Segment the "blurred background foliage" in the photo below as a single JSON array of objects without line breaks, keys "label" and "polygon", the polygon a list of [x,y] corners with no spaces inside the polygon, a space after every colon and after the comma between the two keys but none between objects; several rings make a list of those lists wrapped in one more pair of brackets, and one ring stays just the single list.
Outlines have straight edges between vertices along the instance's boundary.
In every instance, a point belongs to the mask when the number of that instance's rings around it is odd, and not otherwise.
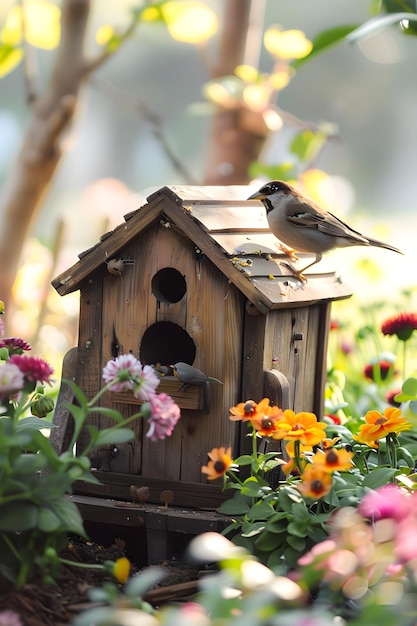
[{"label": "blurred background foliage", "polygon": [[[337,314],[352,320],[355,309],[376,298],[388,305],[400,302],[402,290],[408,289],[407,306],[415,308],[415,246],[417,189],[415,179],[417,123],[417,91],[415,87],[415,62],[417,47],[416,3],[412,0],[327,0],[279,2],[272,0],[219,0],[166,2],[59,0],[3,0],[0,7],[0,233],[7,228],[11,183],[16,184],[16,161],[32,158],[26,142],[29,128],[51,86],[76,67],[75,58],[57,59],[66,30],[60,14],[71,3],[89,10],[83,47],[90,66],[75,94],[76,105],[57,133],[62,154],[35,203],[26,227],[21,220],[23,247],[16,266],[8,269],[8,258],[0,257],[3,274],[13,278],[13,289],[7,303],[7,334],[26,337],[41,356],[48,357],[59,375],[63,353],[77,343],[78,295],[59,297],[50,286],[50,279],[77,261],[77,254],[94,244],[102,233],[118,224],[126,213],[140,206],[152,190],[168,184],[228,184],[275,178],[299,181],[303,189],[363,233],[390,241],[405,251],[405,258],[379,250],[356,249],[332,252],[327,257],[356,292],[352,300],[340,303]],[[233,153],[225,142],[225,125],[234,134]],[[19,221],[15,210],[16,244],[18,248]],[[386,315],[374,307],[372,316]]]}]

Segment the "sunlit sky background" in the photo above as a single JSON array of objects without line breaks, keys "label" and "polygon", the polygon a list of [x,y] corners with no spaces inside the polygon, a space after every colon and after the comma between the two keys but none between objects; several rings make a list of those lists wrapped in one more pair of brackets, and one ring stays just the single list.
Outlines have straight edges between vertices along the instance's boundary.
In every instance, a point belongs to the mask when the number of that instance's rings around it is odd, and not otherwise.
[{"label": "sunlit sky background", "polygon": [[[205,140],[210,119],[201,113],[202,87],[209,77],[204,58],[194,46],[172,41],[163,26],[146,26],[107,64],[99,70],[94,83],[84,90],[76,123],[66,140],[67,151],[40,215],[33,226],[33,234],[46,244],[53,239],[58,217],[64,216],[67,226],[60,270],[76,261],[78,253],[96,242],[108,220],[116,225],[126,212],[140,205],[140,199],[159,186],[185,182],[167,158],[149,123],[138,111],[137,102],[142,102],[161,119],[160,128],[171,148],[196,181],[200,181],[205,157]],[[400,286],[413,286],[416,281],[414,267],[417,261],[415,246],[417,191],[416,181],[417,95],[415,72],[417,37],[403,36],[394,26],[358,44],[343,43],[323,53],[300,69],[291,83],[282,93],[278,105],[302,119],[317,122],[325,120],[338,126],[340,139],[327,145],[316,165],[342,181],[352,202],[341,201],[336,211],[356,228],[381,239],[388,239],[407,253],[405,257],[379,250],[366,251],[365,256],[384,270],[378,277],[374,273],[371,287],[361,276],[364,266],[362,249],[345,250],[329,254],[329,260],[353,286],[355,293],[367,297],[377,292],[391,294]],[[311,38],[324,29],[342,24],[360,24],[369,18],[367,0],[295,0],[284,2],[255,0],[258,14],[265,8],[264,27],[278,22],[286,28],[300,28]],[[5,178],[21,139],[27,115],[21,70],[17,70],[0,81],[0,180]],[[134,5],[133,1],[96,0],[91,28],[93,33],[104,22],[122,25],[127,21],[126,8]],[[271,136],[264,154],[266,160],[277,162],[286,157],[290,130]],[[123,93],[123,101],[105,95],[99,83],[111,84]],[[271,58],[260,46],[261,71],[271,70]],[[46,73],[51,57],[43,51],[40,55],[40,67]],[[222,0],[206,2],[221,16]],[[207,56],[214,58],[216,39],[208,44]]]}]

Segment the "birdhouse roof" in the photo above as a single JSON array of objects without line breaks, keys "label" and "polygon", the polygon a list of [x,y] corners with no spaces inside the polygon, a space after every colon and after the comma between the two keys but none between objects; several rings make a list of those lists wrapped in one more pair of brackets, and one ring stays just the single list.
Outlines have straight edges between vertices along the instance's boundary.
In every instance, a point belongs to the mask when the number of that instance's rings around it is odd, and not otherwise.
[{"label": "birdhouse roof", "polygon": [[[91,273],[110,260],[117,257],[131,240],[138,237],[154,224],[163,220],[177,229],[194,242],[195,246],[262,312],[274,309],[322,300],[342,299],[351,295],[351,291],[327,265],[325,260],[313,266],[307,275],[308,281],[304,284],[299,281],[288,266],[289,258],[279,248],[279,242],[269,229],[265,209],[259,201],[247,201],[248,196],[256,190],[246,186],[170,186],[162,188],[148,196],[146,204],[124,216],[124,222],[101,237],[99,242],[91,248],[79,254],[79,261],[52,281],[54,288],[62,295],[78,290]],[[315,258],[311,255],[299,254],[297,266],[301,269]]]}]

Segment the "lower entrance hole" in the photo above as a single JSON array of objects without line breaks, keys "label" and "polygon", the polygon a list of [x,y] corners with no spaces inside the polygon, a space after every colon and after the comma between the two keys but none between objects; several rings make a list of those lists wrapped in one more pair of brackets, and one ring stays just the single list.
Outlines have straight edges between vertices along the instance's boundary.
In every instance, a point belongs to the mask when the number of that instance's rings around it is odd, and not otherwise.
[{"label": "lower entrance hole", "polygon": [[153,323],[145,332],[143,336],[139,351],[140,357],[140,361],[144,364],[154,365],[158,364],[165,365],[170,365],[182,361],[191,364],[194,362],[196,354],[196,347],[193,340],[185,329],[174,323],[169,321]]}]

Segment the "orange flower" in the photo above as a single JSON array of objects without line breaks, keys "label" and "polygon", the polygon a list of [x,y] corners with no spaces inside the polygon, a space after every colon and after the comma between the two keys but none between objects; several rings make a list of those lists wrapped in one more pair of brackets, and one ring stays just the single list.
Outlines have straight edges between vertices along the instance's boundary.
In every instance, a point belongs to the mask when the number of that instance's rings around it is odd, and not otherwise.
[{"label": "orange flower", "polygon": [[354,438],[363,443],[370,444],[386,436],[390,433],[398,433],[402,431],[410,429],[412,425],[403,417],[400,409],[395,407],[390,407],[385,409],[383,414],[376,410],[368,411],[365,417],[366,424],[360,425],[358,436]]},{"label": "orange flower", "polygon": [[276,406],[272,407],[270,406],[270,402],[268,398],[264,398],[257,404],[252,400],[248,400],[245,402],[240,403],[235,407],[231,407],[229,418],[233,421],[251,421],[254,427],[260,430],[260,428],[256,426],[266,418],[271,418],[275,421],[282,414],[282,410]]},{"label": "orange flower", "polygon": [[336,437],[332,438],[324,438],[321,442],[320,444],[321,448],[326,450],[331,448],[335,446],[340,440],[340,437]]},{"label": "orange flower", "polygon": [[352,457],[355,455],[343,448],[339,449],[331,448],[323,452],[319,451],[313,456],[312,461],[314,468],[323,470],[328,473],[331,473],[335,471],[340,471],[349,470],[352,466]]},{"label": "orange flower", "polygon": [[303,496],[314,499],[320,498],[328,493],[332,485],[332,475],[328,472],[322,469],[316,468],[314,466],[310,465],[303,473],[301,477],[303,482],[298,483],[296,486]]},{"label": "orange flower", "polygon": [[213,448],[212,451],[208,453],[208,457],[211,459],[206,466],[201,467],[201,472],[207,474],[208,480],[213,480],[218,478],[225,474],[225,473],[232,463],[231,452],[231,446],[226,450],[225,446],[220,448]]},{"label": "orange flower", "polygon": [[277,429],[272,435],[274,439],[282,439],[299,440],[301,444],[312,446],[319,444],[325,437],[325,430],[328,425],[323,422],[318,422],[316,417],[313,413],[303,412],[295,414],[294,411],[288,409],[283,412],[283,417],[277,425]]}]

